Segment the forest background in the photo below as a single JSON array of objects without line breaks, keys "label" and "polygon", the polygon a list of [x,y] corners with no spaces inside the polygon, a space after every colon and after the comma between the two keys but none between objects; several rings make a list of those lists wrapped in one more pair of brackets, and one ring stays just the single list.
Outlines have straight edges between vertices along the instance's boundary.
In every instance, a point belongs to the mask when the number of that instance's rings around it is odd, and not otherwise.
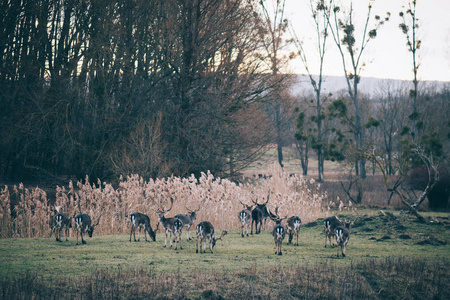
[{"label": "forest background", "polygon": [[[308,58],[302,50],[301,28],[293,28],[285,17],[284,1],[139,1],[69,1],[41,0],[37,1],[2,1],[0,52],[0,97],[2,104],[0,115],[0,177],[4,181],[84,179],[117,181],[120,175],[138,174],[145,179],[172,176],[189,177],[192,173],[197,177],[208,170],[217,177],[239,180],[243,172],[270,149],[276,149],[279,164],[283,166],[283,149],[294,148],[301,163],[297,173],[308,174],[310,156],[318,165],[318,180],[323,181],[323,161],[347,161],[356,175],[367,176],[364,161],[350,156],[351,148],[380,153],[390,175],[398,173],[400,168],[392,162],[407,158],[412,145],[420,145],[428,154],[445,162],[448,155],[450,131],[449,84],[422,83],[415,76],[413,83],[384,80],[369,95],[357,89],[363,73],[363,60],[359,61],[366,46],[387,22],[399,22],[413,60],[420,49],[421,40],[409,41],[420,28],[415,13],[415,0],[399,17],[397,11],[382,17],[371,14],[372,1],[366,14],[366,27],[354,27],[351,10],[338,7],[334,1],[311,1],[311,17],[317,26],[319,51],[310,55],[325,55],[328,48],[338,46],[343,56],[343,76],[348,87],[337,91],[321,90],[322,74],[308,74],[300,84],[298,75],[290,73],[292,59],[300,56],[307,67]],[[294,93],[298,84],[311,85],[310,90]],[[420,70],[415,61],[412,76]],[[357,57],[359,65],[352,63]]]}]

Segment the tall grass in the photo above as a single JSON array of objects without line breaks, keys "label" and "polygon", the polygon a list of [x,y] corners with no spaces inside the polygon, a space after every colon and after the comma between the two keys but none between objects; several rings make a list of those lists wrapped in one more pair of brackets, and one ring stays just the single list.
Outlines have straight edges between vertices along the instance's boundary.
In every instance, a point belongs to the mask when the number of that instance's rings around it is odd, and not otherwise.
[{"label": "tall grass", "polygon": [[194,270],[188,273],[158,273],[149,268],[127,269],[117,268],[101,269],[79,278],[54,278],[46,279],[35,273],[26,273],[14,278],[7,277],[0,280],[0,297],[4,299],[54,299],[58,298],[69,299],[229,299],[404,299],[450,299],[450,264],[444,261],[430,262],[408,258],[386,258],[384,259],[368,259],[352,264],[350,268],[345,268],[330,261],[308,265],[281,266],[267,267],[255,264],[248,268],[233,271],[222,269],[206,271]]},{"label": "tall grass", "polygon": [[270,174],[268,178],[243,184],[238,184],[227,179],[215,178],[210,172],[204,173],[198,178],[193,176],[186,178],[172,177],[146,181],[138,175],[121,177],[116,188],[110,183],[102,182],[92,183],[87,176],[85,180],[74,183],[70,181],[68,187],[56,186],[56,199],[51,203],[43,190],[37,187],[30,190],[20,185],[13,188],[14,198],[6,185],[0,192],[0,237],[48,237],[52,235],[52,225],[53,217],[57,211],[66,213],[69,217],[73,217],[78,213],[88,213],[95,223],[100,220],[99,225],[96,229],[96,234],[122,234],[127,232],[129,227],[127,216],[135,211],[150,215],[152,226],[156,226],[157,216],[155,209],[169,208],[171,199],[173,200],[173,207],[168,215],[186,213],[187,209],[201,208],[197,214],[197,221],[211,221],[217,229],[230,229],[238,227],[238,213],[243,207],[240,202],[252,205],[252,201],[262,203],[269,197],[269,209],[274,210],[277,206],[280,217],[298,215],[306,223],[322,216],[322,209],[327,201],[327,193],[322,191],[319,184],[301,177],[291,176],[275,165],[266,173]]}]

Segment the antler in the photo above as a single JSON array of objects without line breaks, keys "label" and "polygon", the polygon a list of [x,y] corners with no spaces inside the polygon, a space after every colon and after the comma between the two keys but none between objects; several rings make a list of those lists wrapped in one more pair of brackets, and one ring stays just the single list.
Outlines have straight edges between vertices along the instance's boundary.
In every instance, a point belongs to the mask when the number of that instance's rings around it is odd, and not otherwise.
[{"label": "antler", "polygon": [[100,214],[97,220],[97,222],[94,226],[94,227],[99,225],[99,224],[102,214]]},{"label": "antler", "polygon": [[174,202],[173,198],[170,198],[170,202],[171,202],[170,208],[161,210],[153,209],[153,210],[159,214],[164,214],[171,210],[173,206],[173,202]]},{"label": "antler", "polygon": [[[278,215],[278,212],[279,206],[276,206],[275,209],[275,213],[271,213],[269,210],[269,217],[274,221],[281,221],[287,218],[287,216],[286,216],[282,218]],[[271,215],[273,215],[277,218],[275,218]]]},{"label": "antler", "polygon": [[228,232],[225,230],[224,230],[219,238],[216,238],[216,242],[217,240],[221,240],[223,236],[225,236]]},{"label": "antler", "polygon": [[185,205],[186,210],[190,213],[196,212],[200,210],[201,206],[199,205],[197,209],[191,210],[191,209],[187,207],[187,202]]},{"label": "antler", "polygon": [[268,191],[267,199],[265,203],[262,204],[265,205],[269,202],[270,196],[270,188]]}]

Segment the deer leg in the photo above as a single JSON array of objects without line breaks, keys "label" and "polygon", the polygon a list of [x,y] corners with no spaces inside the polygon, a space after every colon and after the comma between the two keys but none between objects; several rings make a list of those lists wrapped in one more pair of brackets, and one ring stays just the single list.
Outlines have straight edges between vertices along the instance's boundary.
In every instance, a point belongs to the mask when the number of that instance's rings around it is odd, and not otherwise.
[{"label": "deer leg", "polygon": [[144,233],[146,243],[148,241],[146,235],[148,228],[145,224],[144,229]]},{"label": "deer leg", "polygon": [[165,233],[165,243],[163,247],[166,247],[167,243],[168,230],[166,228]]},{"label": "deer leg", "polygon": [[197,235],[196,242],[196,253],[198,253],[198,242],[199,238]]},{"label": "deer leg", "polygon": [[130,233],[130,237],[129,241],[131,242],[131,238],[133,233],[133,226],[131,226]]},{"label": "deer leg", "polygon": [[61,241],[60,237],[61,235],[61,231],[62,227],[59,227],[56,232],[56,241],[62,242]]},{"label": "deer leg", "polygon": [[86,240],[85,242],[86,236],[86,229],[84,232],[84,237],[83,239],[83,235],[80,233],[82,241],[82,244],[86,244]]}]

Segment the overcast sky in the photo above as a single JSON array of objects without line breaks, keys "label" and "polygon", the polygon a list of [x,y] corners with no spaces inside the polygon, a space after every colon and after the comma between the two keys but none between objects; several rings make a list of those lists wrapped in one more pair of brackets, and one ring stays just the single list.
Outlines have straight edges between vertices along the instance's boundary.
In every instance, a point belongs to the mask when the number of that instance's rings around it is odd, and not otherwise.
[{"label": "overcast sky", "polygon": [[[399,13],[408,2],[404,0],[375,0],[373,5],[372,16],[377,14],[384,18],[387,12],[391,12],[391,19],[378,32],[378,36],[370,42],[363,54],[363,61],[367,64],[360,76],[383,78],[402,79],[409,80],[413,78],[411,53],[407,49],[405,36],[398,27],[401,20]],[[450,81],[450,0],[418,0],[416,13],[419,21],[418,39],[422,40],[422,45],[419,51],[420,65],[418,75],[420,80],[433,80]],[[286,16],[292,23],[299,39],[303,41],[303,45],[307,54],[311,71],[316,72],[318,64],[314,48],[316,44],[314,27],[309,6],[309,0],[287,0]],[[343,75],[342,63],[333,40],[329,38],[324,70],[326,75]],[[355,18],[363,22],[367,14],[368,0],[354,0]],[[297,60],[292,63],[292,72],[305,73],[301,60]],[[361,25],[357,30],[356,41],[361,35]],[[341,0],[344,6],[349,4],[351,0]]]}]

